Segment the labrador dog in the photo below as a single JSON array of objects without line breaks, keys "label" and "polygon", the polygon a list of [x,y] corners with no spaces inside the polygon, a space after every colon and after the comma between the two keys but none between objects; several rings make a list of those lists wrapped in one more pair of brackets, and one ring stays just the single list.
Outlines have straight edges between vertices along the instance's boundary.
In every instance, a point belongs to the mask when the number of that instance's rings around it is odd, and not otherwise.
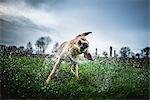
[{"label": "labrador dog", "polygon": [[[63,42],[59,47],[57,50],[56,56],[57,60],[53,67],[53,68],[46,81],[46,83],[50,83],[48,82],[58,73],[59,69],[59,67],[61,63],[64,59],[68,59],[70,63],[70,67],[71,71],[75,76],[76,80],[78,80],[78,61],[79,55],[84,54],[84,57],[89,60],[93,60],[91,54],[90,54],[88,49],[89,47],[89,43],[86,38],[86,36],[90,34],[91,33],[93,32],[86,32],[78,35],[73,39],[69,41]],[[72,68],[72,67],[75,67],[75,73]]]}]

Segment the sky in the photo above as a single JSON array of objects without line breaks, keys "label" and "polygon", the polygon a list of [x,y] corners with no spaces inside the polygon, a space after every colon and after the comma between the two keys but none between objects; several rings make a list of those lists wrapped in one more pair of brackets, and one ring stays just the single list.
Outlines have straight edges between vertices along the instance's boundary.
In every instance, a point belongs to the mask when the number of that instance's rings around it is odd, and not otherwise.
[{"label": "sky", "polygon": [[21,46],[21,45],[25,46],[30,40],[34,47],[35,42],[39,37],[44,36],[50,36],[53,41],[45,52],[50,53],[53,44],[57,42],[62,43],[63,41],[67,41],[72,39],[80,33],[85,32],[92,31],[90,32],[94,32],[87,37],[90,43],[90,52],[94,52],[97,47],[99,53],[109,50],[109,46],[111,46],[119,53],[120,48],[126,46],[130,47],[133,52],[140,52],[141,49],[147,46],[150,46],[149,31],[149,4],[150,4],[148,0],[0,0],[0,42],[1,44]]}]

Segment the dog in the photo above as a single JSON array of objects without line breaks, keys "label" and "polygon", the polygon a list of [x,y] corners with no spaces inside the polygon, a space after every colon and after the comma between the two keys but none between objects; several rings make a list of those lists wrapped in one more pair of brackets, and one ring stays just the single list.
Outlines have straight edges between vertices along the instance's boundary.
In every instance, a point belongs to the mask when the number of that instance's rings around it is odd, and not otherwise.
[{"label": "dog", "polygon": [[[76,80],[78,80],[78,59],[79,55],[84,54],[84,57],[89,60],[92,60],[93,61],[91,54],[90,54],[88,49],[89,47],[89,43],[86,38],[86,36],[90,34],[91,33],[93,32],[86,32],[78,35],[73,39],[69,41],[64,42],[58,47],[56,55],[57,60],[53,67],[53,68],[46,81],[46,83],[50,83],[49,82],[56,74],[57,76],[58,70],[59,72],[59,67],[61,63],[64,59],[68,59],[70,62],[70,67],[71,71],[75,76]],[[72,68],[72,67],[75,67],[75,73]]]}]

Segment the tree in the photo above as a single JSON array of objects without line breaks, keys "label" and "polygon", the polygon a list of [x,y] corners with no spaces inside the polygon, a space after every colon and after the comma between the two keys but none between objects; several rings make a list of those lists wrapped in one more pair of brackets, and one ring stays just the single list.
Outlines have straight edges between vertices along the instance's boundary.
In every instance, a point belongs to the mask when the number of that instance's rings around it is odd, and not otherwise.
[{"label": "tree", "polygon": [[136,57],[139,59],[140,58],[140,54],[138,53],[136,53]]},{"label": "tree", "polygon": [[37,53],[39,53],[41,50],[41,43],[38,39],[35,44],[35,45],[37,49]]},{"label": "tree", "polygon": [[146,58],[149,58],[150,47],[145,47],[143,50],[143,51],[145,54]]},{"label": "tree", "polygon": [[140,54],[143,59],[145,55],[144,54],[144,50],[142,49]]},{"label": "tree", "polygon": [[108,54],[105,50],[102,54],[105,56],[103,57],[108,57]]},{"label": "tree", "polygon": [[26,50],[28,54],[32,54],[33,50],[31,42],[28,42],[26,48]]},{"label": "tree", "polygon": [[36,41],[35,45],[37,49],[37,53],[41,53],[44,54],[47,47],[51,41],[52,41],[50,37],[41,37]]},{"label": "tree", "polygon": [[20,55],[24,55],[25,48],[23,47],[25,46],[21,46],[18,48],[18,52]]},{"label": "tree", "polygon": [[28,50],[32,49],[32,45],[31,42],[28,42],[26,48]]},{"label": "tree", "polygon": [[40,40],[39,41],[40,45],[39,44],[40,48],[40,52],[41,50],[44,55],[45,50],[45,45],[46,45],[44,41],[44,39],[46,38],[42,37],[38,39]]},{"label": "tree", "polygon": [[124,59],[128,58],[131,50],[130,49],[129,47],[122,47],[120,51],[121,57]]},{"label": "tree", "polygon": [[134,52],[130,52],[131,57],[134,59],[135,57],[135,53]]}]

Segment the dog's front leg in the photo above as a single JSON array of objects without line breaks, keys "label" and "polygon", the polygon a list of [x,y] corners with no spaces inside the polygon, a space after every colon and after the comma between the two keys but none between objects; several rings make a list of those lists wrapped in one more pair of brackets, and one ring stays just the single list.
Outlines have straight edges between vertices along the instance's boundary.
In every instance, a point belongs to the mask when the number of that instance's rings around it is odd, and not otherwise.
[{"label": "dog's front leg", "polygon": [[72,68],[73,66],[74,65],[70,64],[70,69],[73,74],[74,76],[75,74],[75,73]]},{"label": "dog's front leg", "polygon": [[52,71],[51,72],[46,81],[47,85],[49,82],[52,78],[52,77],[54,74],[56,70],[56,68],[57,70],[60,64],[60,58],[58,58],[57,61],[53,67]]},{"label": "dog's front leg", "polygon": [[77,81],[78,79],[78,64],[76,64],[75,67],[75,75]]}]

